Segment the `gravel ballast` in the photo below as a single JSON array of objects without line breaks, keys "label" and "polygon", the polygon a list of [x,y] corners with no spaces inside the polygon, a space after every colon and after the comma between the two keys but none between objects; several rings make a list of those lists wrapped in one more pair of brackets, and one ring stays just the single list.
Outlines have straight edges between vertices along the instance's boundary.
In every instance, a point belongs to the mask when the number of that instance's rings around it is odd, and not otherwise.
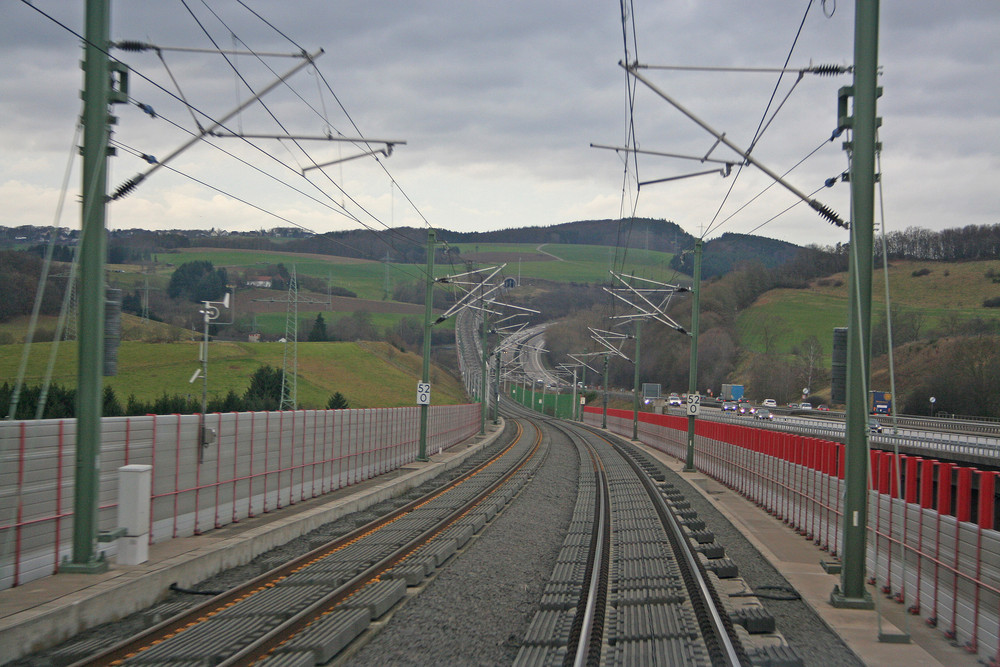
[{"label": "gravel ballast", "polygon": [[546,457],[532,480],[495,520],[418,595],[405,603],[371,642],[349,659],[345,664],[376,667],[387,665],[494,665],[511,664],[538,604],[561,547],[576,498],[579,461],[575,449],[562,434],[553,432]]}]

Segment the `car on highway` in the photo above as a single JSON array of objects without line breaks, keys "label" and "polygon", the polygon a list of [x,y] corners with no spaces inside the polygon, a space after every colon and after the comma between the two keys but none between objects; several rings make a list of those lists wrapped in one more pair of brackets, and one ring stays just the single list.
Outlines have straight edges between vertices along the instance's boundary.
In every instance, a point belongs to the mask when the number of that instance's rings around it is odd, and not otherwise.
[{"label": "car on highway", "polygon": [[755,413],[755,409],[747,402],[739,402],[737,411],[739,415],[751,415],[751,416]]},{"label": "car on highway", "polygon": [[869,432],[873,434],[878,433],[882,433],[883,429],[882,425],[875,419],[870,419],[868,424],[869,428]]},{"label": "car on highway", "polygon": [[819,411],[827,411],[827,412],[831,409],[825,404],[819,404],[816,409]]},{"label": "car on highway", "polygon": [[799,405],[798,403],[791,403],[787,404],[787,407],[791,409],[796,409],[800,406]]},{"label": "car on highway", "polygon": [[722,411],[737,411],[737,403],[730,401],[725,401],[722,406]]},{"label": "car on highway", "polygon": [[776,403],[775,399],[767,398],[762,403],[762,407],[773,408],[777,407],[777,403]]},{"label": "car on highway", "polygon": [[812,405],[811,403],[807,402],[803,402],[798,405],[798,409],[803,410],[811,410],[813,406]]},{"label": "car on highway", "polygon": [[682,406],[682,400],[680,396],[676,393],[671,393],[668,397],[668,404],[671,406]]},{"label": "car on highway", "polygon": [[754,415],[755,419],[770,420],[774,420],[774,415],[769,409],[765,408],[757,409]]}]

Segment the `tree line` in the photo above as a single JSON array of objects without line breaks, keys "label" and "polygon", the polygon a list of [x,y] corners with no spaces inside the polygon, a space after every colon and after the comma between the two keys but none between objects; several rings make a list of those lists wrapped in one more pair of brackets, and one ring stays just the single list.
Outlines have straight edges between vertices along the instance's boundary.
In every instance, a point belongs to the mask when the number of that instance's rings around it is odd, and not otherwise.
[{"label": "tree line", "polygon": [[[935,231],[914,227],[886,233],[886,251],[889,259],[947,261],[990,260],[1000,257],[1000,224],[992,225],[970,225],[963,227]],[[876,242],[875,247],[876,254],[881,257],[881,243]]]},{"label": "tree line", "polygon": [[[36,255],[25,252],[2,250],[0,254],[0,285],[3,285],[3,297],[0,301],[0,322],[31,313],[43,268],[43,260]],[[59,314],[67,279],[54,277],[53,273],[62,273],[50,271],[45,287],[45,292],[41,305],[41,314],[46,315]]]},{"label": "tree line", "polygon": [[[231,389],[224,395],[209,397],[205,413],[228,412],[275,411],[280,407],[284,370],[265,365],[256,369],[251,376],[246,390],[241,394]],[[201,397],[188,394],[163,394],[155,399],[147,400],[139,399],[131,393],[123,403],[112,387],[105,385],[103,392],[103,404],[102,415],[106,417],[125,416],[136,416],[150,414],[196,414],[201,412]],[[76,389],[53,383],[48,389],[42,419],[74,418],[76,414]],[[24,385],[21,390],[16,412],[13,418],[23,420],[34,419],[42,392],[42,385]],[[349,409],[349,403],[343,394],[338,391],[329,396],[326,409]],[[0,387],[0,405],[7,411],[15,387],[9,382],[4,382]]]}]

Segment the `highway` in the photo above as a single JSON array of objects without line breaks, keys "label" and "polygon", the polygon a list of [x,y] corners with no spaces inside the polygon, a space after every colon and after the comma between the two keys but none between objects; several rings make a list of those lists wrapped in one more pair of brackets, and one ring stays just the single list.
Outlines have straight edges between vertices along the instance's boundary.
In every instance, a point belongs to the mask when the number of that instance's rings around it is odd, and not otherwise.
[{"label": "highway", "polygon": [[[884,432],[870,434],[872,447],[890,450],[896,449],[905,454],[936,457],[993,469],[1000,469],[1000,424],[994,423],[900,415],[893,426],[893,419],[888,416],[877,417]],[[707,403],[699,418],[730,423],[751,424],[757,427],[788,432],[841,442],[845,439],[843,413],[814,411],[810,413],[782,408],[773,409],[775,421],[755,420],[747,416],[734,416],[723,414],[715,405]],[[524,337],[516,359],[522,373],[533,382],[541,381],[548,386],[561,387],[565,385],[545,366],[541,352],[545,344],[544,324],[521,332]],[[631,401],[632,392],[609,392],[609,394]],[[683,409],[665,407],[666,414],[685,415]]]},{"label": "highway", "polygon": [[[883,433],[869,433],[873,448],[892,450],[898,446],[900,453],[924,456],[930,456],[987,467],[1000,467],[1000,438],[958,430],[966,424],[947,420],[923,420],[928,424],[923,428],[897,428],[895,434],[890,424],[892,418],[882,417],[878,420],[883,426]],[[782,409],[772,410],[776,417],[773,421],[757,420],[752,417],[726,414],[710,405],[702,411],[700,418],[719,422],[740,424],[816,437],[843,443],[845,436],[845,427],[842,414],[817,412],[807,416],[800,414],[782,413]],[[683,416],[685,412],[679,408],[665,408],[668,414]],[[912,423],[914,418],[903,418],[908,423]]]}]

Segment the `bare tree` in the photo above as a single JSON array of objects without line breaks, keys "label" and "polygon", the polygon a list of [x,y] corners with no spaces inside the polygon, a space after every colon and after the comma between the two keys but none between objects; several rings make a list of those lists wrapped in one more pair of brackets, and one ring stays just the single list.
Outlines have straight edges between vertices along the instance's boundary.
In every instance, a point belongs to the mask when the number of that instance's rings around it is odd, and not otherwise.
[{"label": "bare tree", "polygon": [[812,387],[818,371],[822,368],[823,352],[822,346],[816,336],[810,336],[793,348],[793,353],[798,361],[799,369],[799,379],[804,383],[804,387]]}]

